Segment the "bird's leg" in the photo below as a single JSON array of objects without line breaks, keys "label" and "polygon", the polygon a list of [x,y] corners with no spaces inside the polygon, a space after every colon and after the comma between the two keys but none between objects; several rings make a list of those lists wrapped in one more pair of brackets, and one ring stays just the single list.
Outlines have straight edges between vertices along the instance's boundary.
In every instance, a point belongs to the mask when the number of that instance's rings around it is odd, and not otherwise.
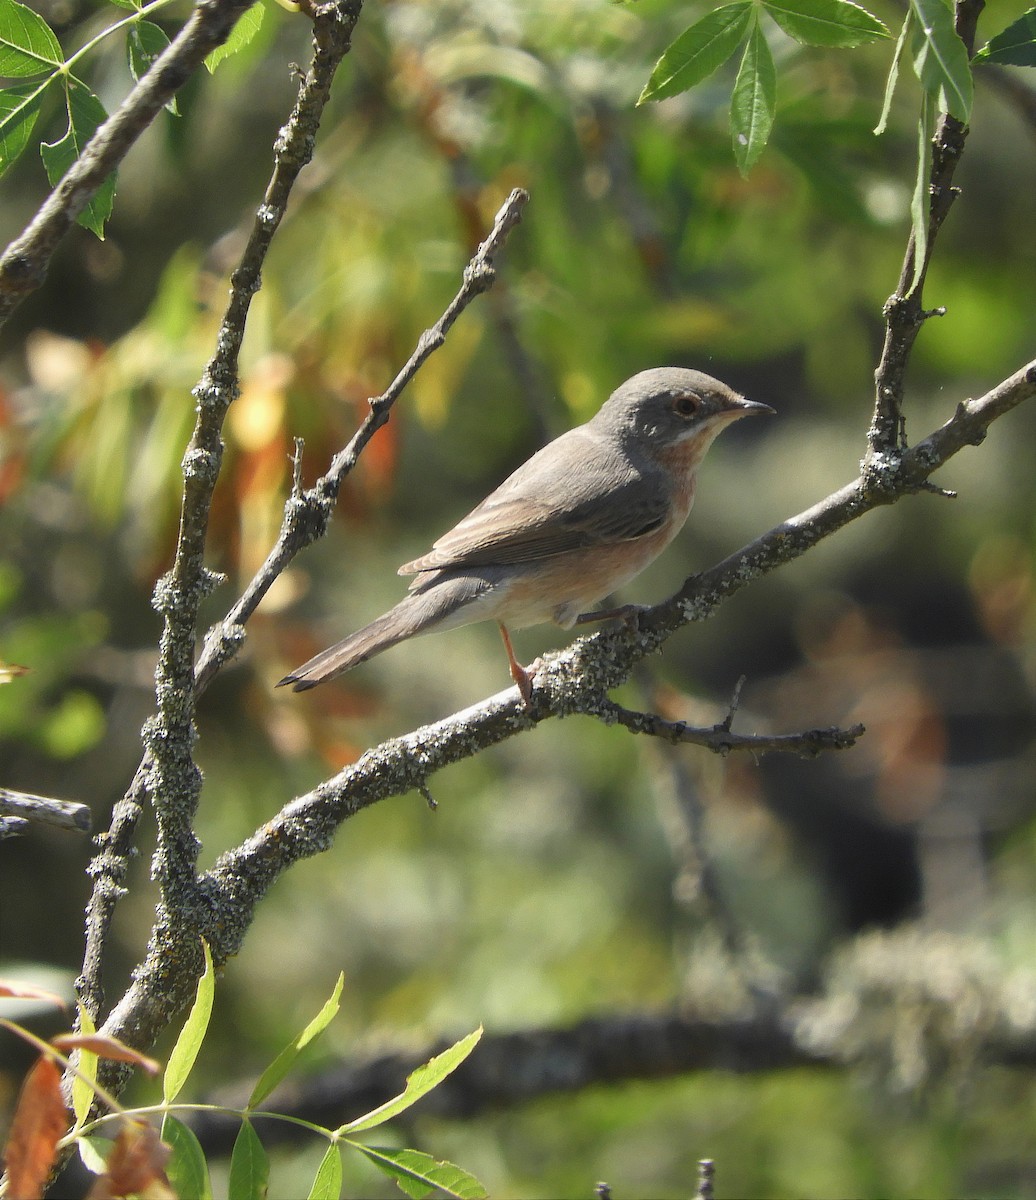
[{"label": "bird's leg", "polygon": [[515,655],[508,631],[502,622],[497,622],[508,658],[511,677],[517,686],[525,704],[526,708],[531,708],[531,694],[532,680],[535,674],[535,667],[529,671],[519,663]]},{"label": "bird's leg", "polygon": [[575,619],[574,624],[579,625],[609,619],[621,619],[627,622],[646,610],[650,606],[633,604],[627,604],[615,608],[588,612],[578,615]]}]

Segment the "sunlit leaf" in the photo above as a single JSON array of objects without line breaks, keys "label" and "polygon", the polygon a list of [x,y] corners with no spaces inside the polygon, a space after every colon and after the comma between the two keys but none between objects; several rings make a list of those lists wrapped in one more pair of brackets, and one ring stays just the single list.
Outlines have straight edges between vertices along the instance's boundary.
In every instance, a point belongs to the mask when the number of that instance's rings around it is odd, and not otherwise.
[{"label": "sunlit leaf", "polygon": [[1029,10],[979,50],[975,57],[978,60],[1008,65],[1027,66],[1036,66],[1036,8]]},{"label": "sunlit leaf", "polygon": [[[50,183],[56,185],[81,155],[83,150],[97,129],[108,118],[104,107],[91,90],[78,80],[70,76],[66,85],[66,106],[68,125],[65,134],[55,143],[41,143],[41,154]],[[113,171],[96,190],[77,218],[79,223],[103,240],[104,225],[110,215],[114,200],[116,175]]]},{"label": "sunlit leaf", "polygon": [[61,1070],[52,1058],[44,1056],[37,1060],[26,1076],[11,1123],[4,1161],[8,1178],[8,1195],[24,1200],[33,1200],[40,1196],[56,1157],[58,1141],[68,1128],[68,1118],[61,1087]]},{"label": "sunlit leaf", "polygon": [[247,46],[254,38],[262,25],[265,14],[264,0],[257,0],[254,4],[244,12],[235,24],[225,42],[211,51],[204,60],[206,66],[210,73],[214,72],[219,64]]},{"label": "sunlit leaf", "polygon": [[742,2],[723,6],[710,13],[690,27],[669,45],[655,66],[637,102],[655,101],[683,92],[705,79],[733,54],[748,26],[751,14],[751,3]]},{"label": "sunlit leaf", "polygon": [[[72,1105],[76,1126],[80,1126],[86,1121],[93,1103],[95,1092],[90,1085],[96,1078],[98,1055],[89,1049],[80,1049],[79,1057],[77,1062],[78,1074],[73,1077],[71,1088]],[[91,1014],[80,1001],[78,1005],[80,1031],[87,1036],[95,1033],[95,1025]]]},{"label": "sunlit leaf", "polygon": [[966,49],[954,27],[953,13],[943,0],[909,0],[916,19],[913,37],[914,69],[926,92],[937,99],[938,107],[963,122],[969,121],[973,95],[971,69]]},{"label": "sunlit leaf", "polygon": [[404,1192],[415,1200],[422,1200],[433,1193],[461,1200],[483,1200],[489,1194],[477,1178],[450,1162],[437,1160],[425,1153],[408,1149],[399,1150],[357,1145],[358,1149],[376,1166],[391,1177]]},{"label": "sunlit leaf", "polygon": [[910,35],[914,18],[912,10],[908,8],[895,48],[887,77],[882,108],[878,122],[873,131],[876,136],[882,135],[885,131],[890,113],[893,98],[899,75],[900,64],[907,40]]},{"label": "sunlit leaf", "polygon": [[339,1200],[343,1177],[343,1171],[340,1146],[336,1143],[332,1143],[321,1160],[308,1195],[307,1200]]},{"label": "sunlit leaf", "polygon": [[891,36],[886,25],[865,9],[849,0],[763,0],[764,7],[780,27],[792,38],[807,45],[837,47],[852,47]]},{"label": "sunlit leaf", "polygon": [[162,1139],[172,1150],[166,1169],[166,1174],[177,1196],[194,1200],[212,1200],[212,1191],[208,1168],[203,1149],[196,1135],[189,1127],[167,1113],[162,1123]]},{"label": "sunlit leaf", "polygon": [[24,77],[49,72],[63,63],[62,51],[55,35],[41,16],[15,0],[0,0],[0,77]]},{"label": "sunlit leaf", "polygon": [[396,1116],[407,1109],[436,1086],[451,1073],[469,1056],[481,1037],[484,1030],[480,1027],[442,1053],[416,1069],[408,1078],[404,1092],[363,1116],[339,1128],[338,1134],[353,1133],[373,1128]]},{"label": "sunlit leaf", "polygon": [[250,1121],[244,1119],[242,1123],[232,1151],[228,1185],[228,1200],[265,1200],[269,1179],[269,1158]]},{"label": "sunlit leaf", "polygon": [[927,255],[932,159],[932,139],[935,131],[936,103],[932,95],[927,94],[923,97],[918,123],[918,171],[910,207],[912,231],[914,242],[914,271],[907,295],[911,294],[919,283]]},{"label": "sunlit leaf", "polygon": [[40,84],[22,84],[3,89],[0,93],[0,176],[4,173],[23,152],[29,141],[41,107],[44,89]]},{"label": "sunlit leaf", "polygon": [[298,1036],[282,1050],[262,1074],[254,1088],[248,1102],[248,1108],[255,1108],[284,1079],[301,1050],[323,1031],[339,1011],[341,994],[344,984],[344,973],[340,973],[331,996],[318,1013],[306,1026]]},{"label": "sunlit leaf", "polygon": [[749,36],[733,90],[731,105],[731,129],[735,159],[742,175],[747,175],[764,150],[773,124],[776,99],[776,69],[767,41],[757,21]]},{"label": "sunlit leaf", "polygon": [[214,995],[214,971],[211,953],[207,944],[203,941],[205,967],[197,986],[195,1001],[169,1057],[163,1081],[163,1097],[166,1104],[171,1104],[180,1092],[192,1069],[205,1037],[210,1019]]}]

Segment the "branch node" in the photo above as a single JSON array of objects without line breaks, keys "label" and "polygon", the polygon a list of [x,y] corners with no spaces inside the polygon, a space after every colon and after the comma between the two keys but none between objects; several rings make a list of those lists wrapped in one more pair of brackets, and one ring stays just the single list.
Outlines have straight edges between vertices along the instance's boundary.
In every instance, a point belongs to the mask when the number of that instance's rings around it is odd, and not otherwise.
[{"label": "branch node", "polygon": [[417,785],[417,789],[425,801],[429,809],[434,812],[438,810],[438,803],[430,791],[426,783],[422,781]]}]

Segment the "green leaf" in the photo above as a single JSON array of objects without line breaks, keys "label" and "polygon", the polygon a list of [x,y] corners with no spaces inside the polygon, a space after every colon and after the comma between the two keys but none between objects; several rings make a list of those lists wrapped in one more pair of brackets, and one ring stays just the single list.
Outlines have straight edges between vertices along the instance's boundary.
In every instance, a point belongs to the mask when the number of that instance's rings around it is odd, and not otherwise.
[{"label": "green leaf", "polygon": [[718,8],[691,26],[668,46],[654,68],[638,100],[638,105],[650,100],[659,100],[686,91],[706,78],[731,56],[744,35],[751,16],[751,3],[746,0]]},{"label": "green leaf", "polygon": [[161,1138],[173,1150],[165,1171],[177,1197],[189,1197],[193,1200],[212,1200],[212,1188],[204,1152],[197,1137],[189,1127],[167,1113],[162,1124]]},{"label": "green leaf", "polygon": [[1030,9],[999,34],[992,38],[975,56],[976,60],[1010,65],[1027,66],[1036,66],[1036,9]]},{"label": "green leaf", "polygon": [[[80,1050],[76,1064],[79,1073],[73,1077],[71,1088],[72,1107],[75,1119],[75,1128],[80,1128],[86,1121],[96,1094],[88,1081],[96,1081],[98,1055],[94,1051]],[[79,1032],[85,1035],[96,1033],[96,1028],[91,1016],[82,1003],[78,1001],[79,1023]]]},{"label": "green leaf", "polygon": [[910,207],[913,238],[914,268],[912,279],[906,294],[911,295],[920,282],[927,254],[932,162],[932,140],[935,131],[936,105],[933,97],[926,93],[922,100],[918,124],[918,172]]},{"label": "green leaf", "polygon": [[913,41],[915,71],[927,93],[937,99],[939,108],[965,123],[969,120],[973,95],[971,69],[966,48],[955,30],[952,12],[942,0],[909,0],[916,19]]},{"label": "green leaf", "polygon": [[265,1070],[253,1089],[247,1107],[254,1108],[284,1079],[301,1050],[323,1031],[339,1011],[341,994],[344,984],[344,972],[340,974],[331,996],[318,1013],[307,1025],[298,1036],[283,1049]]},{"label": "green leaf", "polygon": [[339,1143],[332,1143],[328,1148],[318,1168],[308,1195],[307,1200],[339,1200],[343,1177],[343,1170]]},{"label": "green leaf", "polygon": [[228,1184],[228,1200],[263,1200],[267,1195],[269,1176],[269,1158],[250,1121],[245,1119],[242,1123],[232,1151]]},{"label": "green leaf", "polygon": [[746,177],[765,147],[773,123],[776,97],[776,71],[772,55],[757,20],[747,41],[732,95],[730,118],[735,159],[742,175]]},{"label": "green leaf", "polygon": [[204,971],[198,983],[195,1001],[169,1057],[163,1080],[163,1098],[167,1105],[172,1103],[181,1090],[189,1075],[205,1037],[211,1013],[214,994],[214,969],[208,944],[202,940],[205,964]]},{"label": "green leaf", "polygon": [[765,9],[782,29],[795,40],[806,45],[833,47],[852,47],[891,36],[887,26],[865,9],[849,0],[762,0]]},{"label": "green leaf", "polygon": [[[88,87],[70,75],[66,84],[66,106],[68,125],[65,134],[55,143],[41,143],[41,154],[50,183],[54,187],[78,158],[100,124],[107,120],[107,114],[99,100]],[[77,218],[79,223],[103,239],[104,225],[111,212],[114,200],[116,176],[114,172],[102,182]]]},{"label": "green leaf", "polygon": [[262,0],[258,0],[244,12],[233,27],[225,42],[210,52],[204,59],[205,64],[210,73],[214,73],[219,64],[248,45],[253,39],[262,25],[265,14],[265,8]]},{"label": "green leaf", "polygon": [[0,77],[24,77],[52,71],[64,63],[62,51],[55,35],[41,16],[14,0],[0,0]]},{"label": "green leaf", "polygon": [[[145,20],[140,20],[130,27],[127,36],[127,60],[132,77],[138,81],[145,75],[155,61],[169,45],[169,38],[161,28],[153,23]],[[166,103],[165,108],[173,114],[178,115],[175,96]]]},{"label": "green leaf", "polygon": [[408,1078],[404,1092],[363,1116],[340,1127],[335,1133],[340,1135],[374,1128],[409,1108],[419,1099],[430,1091],[459,1066],[470,1054],[481,1037],[483,1031],[481,1026],[442,1053],[416,1069]]},{"label": "green leaf", "polygon": [[0,176],[4,173],[23,152],[29,141],[40,110],[45,85],[33,84],[24,84],[10,87],[0,91]]},{"label": "green leaf", "polygon": [[882,135],[885,131],[890,113],[893,97],[898,80],[900,64],[907,40],[911,33],[913,22],[913,15],[912,10],[908,8],[906,16],[898,38],[887,78],[882,109],[878,122],[873,131],[876,136]]},{"label": "green leaf", "polygon": [[101,1175],[105,1173],[107,1165],[107,1159],[111,1152],[114,1144],[110,1138],[93,1135],[79,1136],[75,1143],[82,1161],[87,1170],[96,1175]]},{"label": "green leaf", "polygon": [[410,1149],[396,1150],[350,1143],[363,1153],[372,1163],[392,1178],[405,1193],[416,1200],[422,1200],[433,1192],[462,1200],[483,1200],[489,1194],[476,1177],[449,1162],[436,1160],[429,1155]]}]

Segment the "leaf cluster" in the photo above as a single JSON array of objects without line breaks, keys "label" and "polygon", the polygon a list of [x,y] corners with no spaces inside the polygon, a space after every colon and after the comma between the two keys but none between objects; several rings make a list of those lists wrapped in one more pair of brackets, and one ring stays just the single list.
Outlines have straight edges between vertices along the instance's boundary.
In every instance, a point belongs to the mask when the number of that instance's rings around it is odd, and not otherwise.
[{"label": "leaf cluster", "polygon": [[[8,1019],[0,1017],[0,1025],[35,1045],[42,1053],[23,1084],[5,1152],[9,1194],[23,1200],[38,1200],[64,1148],[75,1147],[87,1168],[98,1177],[91,1198],[145,1193],[154,1200],[175,1200],[176,1196],[210,1200],[213,1194],[205,1153],[189,1126],[172,1114],[200,1108],[177,1102],[205,1042],[214,1003],[215,976],[211,953],[203,942],[205,968],[198,982],[194,1002],[176,1039],[162,1076],[162,1104],[125,1109],[97,1083],[99,1059],[121,1061],[157,1075],[161,1065],[112,1037],[96,1034],[88,1012],[79,1006],[80,1031],[44,1042]],[[463,1200],[481,1200],[488,1194],[478,1181],[463,1169],[416,1150],[370,1145],[354,1136],[378,1128],[405,1112],[461,1065],[477,1045],[483,1031],[478,1029],[409,1074],[404,1091],[371,1111],[331,1130],[296,1118],[285,1118],[330,1142],[309,1188],[308,1200],[337,1200],[342,1186],[342,1150],[349,1147],[362,1155],[414,1200],[422,1200],[433,1193]],[[242,1110],[204,1108],[234,1114],[242,1120],[230,1162],[229,1200],[256,1200],[268,1194],[270,1160],[253,1124],[255,1118],[278,1119],[278,1114],[259,1107],[293,1069],[301,1052],[325,1030],[339,1011],[345,976],[341,975],[325,1005],[264,1069]],[[63,1005],[60,998],[33,988],[0,981],[0,995]],[[61,1066],[71,1073],[72,1128],[68,1129],[68,1116],[61,1084]],[[97,1104],[109,1110],[102,1116],[91,1115]],[[75,1064],[66,1056],[74,1052],[79,1056]],[[150,1122],[160,1117],[158,1129]]]}]

